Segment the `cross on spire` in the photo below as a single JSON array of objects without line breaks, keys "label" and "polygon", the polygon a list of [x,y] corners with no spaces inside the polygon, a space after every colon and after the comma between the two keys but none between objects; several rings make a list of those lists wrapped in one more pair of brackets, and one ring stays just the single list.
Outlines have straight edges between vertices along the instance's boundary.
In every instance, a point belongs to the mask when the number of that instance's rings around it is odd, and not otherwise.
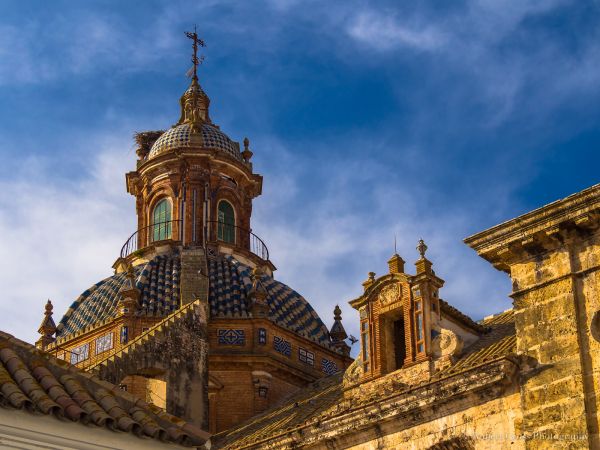
[{"label": "cross on spire", "polygon": [[192,40],[193,44],[193,55],[191,60],[193,64],[193,75],[192,79],[198,81],[197,72],[197,68],[199,64],[201,64],[204,59],[204,55],[198,56],[198,46],[203,47],[207,47],[204,41],[198,37],[197,30],[195,24],[193,32],[185,32],[186,37]]}]

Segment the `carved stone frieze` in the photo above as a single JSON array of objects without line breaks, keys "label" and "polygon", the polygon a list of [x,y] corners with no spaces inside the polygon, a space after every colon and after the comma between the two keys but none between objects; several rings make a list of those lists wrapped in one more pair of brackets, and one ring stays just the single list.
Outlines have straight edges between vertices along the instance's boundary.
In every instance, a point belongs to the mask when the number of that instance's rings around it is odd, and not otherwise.
[{"label": "carved stone frieze", "polygon": [[387,306],[391,305],[396,302],[401,298],[401,285],[394,283],[396,284],[391,284],[383,288],[380,292],[378,297],[380,302],[381,306]]}]

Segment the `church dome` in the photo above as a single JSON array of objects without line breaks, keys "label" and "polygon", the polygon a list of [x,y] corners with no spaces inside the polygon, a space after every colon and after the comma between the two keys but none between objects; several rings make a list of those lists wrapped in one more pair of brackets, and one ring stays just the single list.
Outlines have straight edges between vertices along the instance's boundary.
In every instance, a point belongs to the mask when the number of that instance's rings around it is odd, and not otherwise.
[{"label": "church dome", "polygon": [[167,131],[160,136],[153,145],[148,156],[149,159],[176,149],[195,148],[222,151],[236,159],[241,161],[242,157],[240,151],[239,144],[231,140],[226,134],[221,131],[215,125],[205,122],[201,124],[200,133],[192,132],[192,123],[183,123],[172,128]]},{"label": "church dome", "polygon": [[[252,268],[241,263],[230,255],[221,255],[208,260],[209,278],[209,304],[211,317],[244,319],[251,318],[249,294],[252,288],[251,274]],[[180,284],[181,258],[179,254],[157,256],[144,265],[135,267],[135,283],[141,294],[135,315],[142,316],[164,317],[178,309],[180,301]],[[267,292],[266,298],[269,308],[268,318],[280,327],[313,341],[327,348],[331,348],[328,330],[314,309],[299,293],[268,275],[262,274],[261,281]],[[117,316],[121,289],[127,286],[128,281],[126,273],[120,273],[100,281],[83,293],[72,304],[57,326],[57,337],[62,337],[85,330],[88,326],[96,326]]]}]

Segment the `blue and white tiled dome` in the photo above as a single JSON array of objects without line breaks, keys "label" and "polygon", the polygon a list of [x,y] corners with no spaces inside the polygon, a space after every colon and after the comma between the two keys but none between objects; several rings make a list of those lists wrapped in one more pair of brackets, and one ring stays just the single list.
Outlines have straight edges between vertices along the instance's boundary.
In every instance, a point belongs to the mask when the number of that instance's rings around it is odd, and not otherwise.
[{"label": "blue and white tiled dome", "polygon": [[[251,317],[249,294],[252,287],[251,275],[252,269],[228,255],[222,255],[209,260],[209,304],[211,317],[243,319]],[[181,259],[178,254],[169,256],[163,255],[157,256],[146,264],[135,268],[136,286],[141,292],[140,305],[135,315],[164,317],[180,307],[180,281]],[[267,302],[269,306],[269,319],[281,327],[326,347],[330,348],[329,332],[317,313],[301,295],[286,285],[264,274],[261,281],[267,292]],[[120,273],[99,282],[87,290],[70,306],[57,327],[57,337],[64,337],[114,317],[118,314],[119,292],[127,283],[126,273]]]},{"label": "blue and white tiled dome", "polygon": [[233,141],[224,133],[215,126],[208,123],[202,123],[201,128],[201,136],[191,132],[191,123],[183,123],[168,130],[159,137],[153,145],[149,153],[148,158],[152,158],[175,149],[195,148],[212,149],[222,151],[235,158],[241,161],[242,157],[240,151],[239,144]]}]

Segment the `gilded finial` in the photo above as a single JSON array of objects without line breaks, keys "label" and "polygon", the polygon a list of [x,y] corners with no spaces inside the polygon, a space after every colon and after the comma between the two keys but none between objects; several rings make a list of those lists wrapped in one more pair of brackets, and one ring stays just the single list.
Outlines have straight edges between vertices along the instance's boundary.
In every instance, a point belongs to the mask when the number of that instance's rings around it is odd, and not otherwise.
[{"label": "gilded finial", "polygon": [[420,239],[416,248],[418,251],[422,259],[426,258],[425,257],[425,254],[428,248],[423,239]]}]

